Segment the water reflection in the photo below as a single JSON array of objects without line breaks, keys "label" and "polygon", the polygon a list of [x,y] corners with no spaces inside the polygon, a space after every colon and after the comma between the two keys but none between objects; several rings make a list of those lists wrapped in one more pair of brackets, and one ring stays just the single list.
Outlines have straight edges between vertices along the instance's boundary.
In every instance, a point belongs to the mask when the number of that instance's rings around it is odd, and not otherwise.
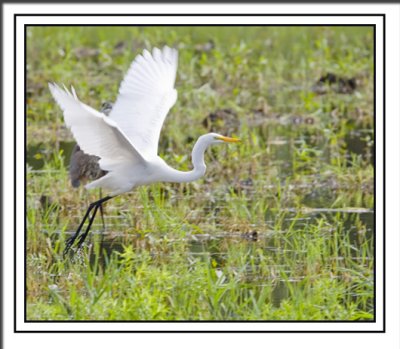
[{"label": "water reflection", "polygon": [[[271,130],[265,131],[261,126],[259,130],[261,138],[267,139],[268,152],[268,156],[265,160],[267,165],[273,164],[280,167],[280,175],[284,178],[292,174],[293,149],[302,145],[306,145],[308,149],[320,150],[322,159],[329,160],[329,150],[327,146],[325,136],[315,131],[303,130],[300,138],[288,137],[287,130],[276,129],[273,133]],[[362,129],[349,132],[345,137],[342,148],[346,150],[346,155],[350,166],[351,154],[360,155],[371,164],[374,164],[373,150],[374,144],[373,129]],[[54,151],[54,144],[38,142],[31,142],[27,148],[27,164],[34,170],[40,170],[51,157]],[[65,165],[67,167],[75,142],[61,141],[57,142],[56,151],[63,150]]]}]

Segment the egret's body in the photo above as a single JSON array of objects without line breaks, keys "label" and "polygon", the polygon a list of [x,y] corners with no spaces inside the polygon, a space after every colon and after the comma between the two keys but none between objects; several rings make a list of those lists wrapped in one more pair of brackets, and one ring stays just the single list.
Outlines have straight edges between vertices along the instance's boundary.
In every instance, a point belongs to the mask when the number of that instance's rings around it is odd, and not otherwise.
[{"label": "egret's body", "polygon": [[165,46],[162,51],[155,48],[151,54],[145,50],[142,55],[137,56],[121,84],[118,97],[108,117],[83,103],[79,100],[73,88],[69,91],[61,88],[54,84],[49,84],[51,93],[63,110],[66,124],[70,128],[80,147],[85,153],[99,157],[99,166],[107,174],[85,185],[87,189],[104,188],[110,195],[93,203],[89,207],[76,233],[67,243],[66,252],[70,248],[78,236],[85,222],[93,210],[85,232],[79,239],[80,246],[88,234],[97,211],[101,204],[114,196],[127,192],[138,186],[158,182],[188,182],[196,180],[205,174],[206,168],[204,160],[204,153],[208,146],[212,144],[227,142],[237,142],[238,139],[225,137],[215,133],[210,133],[200,137],[193,148],[192,155],[193,170],[185,172],[174,169],[158,156],[158,142],[161,129],[168,111],[175,104],[177,97],[177,92],[174,87],[177,68],[178,56],[177,51]]},{"label": "egret's body", "polygon": [[180,171],[171,167],[159,156],[155,157],[149,161],[133,165],[130,163],[121,163],[115,168],[114,173],[108,174],[86,185],[87,190],[98,187],[103,188],[109,191],[111,196],[115,196],[129,191],[138,186],[159,182],[190,182],[198,179],[204,175],[206,170],[206,166],[204,160],[204,153],[208,145],[219,142],[214,139],[220,135],[211,133],[200,137],[193,148],[192,155],[193,170],[189,171]]}]

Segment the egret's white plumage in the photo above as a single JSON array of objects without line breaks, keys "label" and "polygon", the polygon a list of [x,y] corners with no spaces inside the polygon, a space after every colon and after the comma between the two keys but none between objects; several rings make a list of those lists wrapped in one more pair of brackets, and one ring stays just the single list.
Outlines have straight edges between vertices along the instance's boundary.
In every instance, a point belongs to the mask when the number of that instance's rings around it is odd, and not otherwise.
[{"label": "egret's white plumage", "polygon": [[[129,191],[134,187],[159,181],[178,182],[187,182],[195,180],[204,175],[206,168],[204,161],[204,152],[208,146],[215,143],[230,142],[238,142],[235,138],[225,137],[215,133],[210,133],[200,137],[193,148],[192,155],[193,170],[185,172],[176,170],[167,165],[157,154],[158,144],[161,129],[168,112],[177,100],[177,92],[174,87],[178,61],[178,54],[176,50],[165,46],[162,50],[154,48],[151,54],[146,50],[135,58],[120,86],[119,94],[111,112],[108,117],[85,104],[79,100],[73,87],[69,90],[50,83],[49,88],[54,98],[63,110],[66,125],[70,128],[79,146],[85,153],[98,156],[101,169],[108,171],[106,175],[86,185],[88,189],[99,187],[109,191],[110,196],[104,199]],[[73,240],[75,240],[91,209],[95,209],[85,236],[89,230],[98,206],[106,200],[100,200],[90,207]]]},{"label": "egret's white plumage", "polygon": [[116,122],[130,139],[133,140],[136,147],[143,155],[149,158],[157,156],[157,151],[160,132],[167,114],[170,109],[175,103],[177,99],[177,92],[174,86],[176,76],[178,61],[178,54],[176,50],[165,46],[162,51],[157,48],[153,48],[153,56],[146,50],[134,60],[121,84],[117,100],[110,114],[110,118]]}]

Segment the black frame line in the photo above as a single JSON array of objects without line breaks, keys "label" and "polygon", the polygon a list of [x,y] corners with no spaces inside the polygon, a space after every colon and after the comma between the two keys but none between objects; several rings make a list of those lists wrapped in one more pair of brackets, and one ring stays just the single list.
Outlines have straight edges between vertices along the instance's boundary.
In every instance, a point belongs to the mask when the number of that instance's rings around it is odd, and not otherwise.
[{"label": "black frame line", "polygon": [[155,13],[153,14],[149,13],[127,14],[115,13],[117,14],[103,14],[105,13],[95,14],[92,13],[88,14],[76,14],[72,13],[60,14],[61,13],[51,14],[48,13],[44,14],[16,14],[13,16],[24,17],[33,17],[37,16],[44,17],[66,17],[70,16],[79,17],[172,17],[170,16],[177,17],[234,17],[278,17],[282,16],[287,17],[338,17],[336,16],[345,17],[375,17],[380,16],[385,17],[385,13],[370,14],[372,13],[360,14],[353,14],[349,13],[345,14],[338,13],[328,14],[324,13],[316,14],[283,14],[285,13],[277,14],[258,14],[254,13],[242,14],[218,14],[214,13],[210,14],[204,13],[195,14],[191,13],[183,14],[163,14]]},{"label": "black frame line", "polygon": [[[17,220],[16,216],[17,210],[16,200],[14,202],[14,329],[14,333],[386,333],[386,327],[386,254],[385,197],[385,170],[386,166],[385,161],[386,150],[385,143],[386,91],[386,30],[385,14],[110,14],[14,14],[14,114],[16,115],[17,70],[16,61],[17,48],[16,41],[17,17],[55,16],[94,17],[98,16],[105,17],[172,17],[177,16],[200,17],[208,16],[217,17],[245,17],[249,16],[264,17],[272,16],[299,17],[315,16],[330,17],[383,17],[383,23],[383,161],[383,287],[383,330],[323,330],[319,331],[313,330],[248,330],[227,331],[223,330],[175,330],[166,331],[160,330],[123,330],[119,331],[111,330],[106,331],[98,330],[85,330],[81,331],[67,330],[40,330],[36,331],[26,330],[17,330],[17,300],[16,296],[17,276],[17,262],[16,253],[17,249],[16,228]],[[120,27],[127,26],[131,27],[150,26],[170,27],[187,26],[197,27],[204,26],[218,27],[223,26],[248,26],[255,27],[259,26],[288,27],[292,26],[299,27],[317,26],[362,27],[373,27],[374,53],[374,164],[374,302],[374,320],[365,323],[376,323],[376,74],[377,70],[376,63],[376,24],[326,24],[218,24],[180,24],[176,25],[144,24],[139,25],[125,24],[92,24],[88,25],[82,24],[24,24],[24,82],[25,86],[24,102],[26,106],[26,96],[27,77],[26,64],[27,60],[26,41],[26,29],[30,26],[62,26],[66,27],[85,26],[89,27],[96,26]],[[27,243],[26,220],[26,213],[27,207],[25,194],[24,203],[25,225],[24,238],[24,262],[25,266],[24,275],[24,323],[31,323],[267,323],[364,323],[351,320],[267,320],[227,320],[223,321],[219,320],[119,320],[112,321],[108,320],[26,320],[27,297],[26,280],[26,251]],[[14,118],[14,182],[16,183],[16,157],[17,152],[16,129],[16,118]],[[27,128],[26,107],[24,108],[24,161],[26,162]],[[24,171],[24,188],[26,193],[26,165]],[[16,198],[16,184],[14,190],[14,197]]]},{"label": "black frame line", "polygon": [[[17,285],[16,281],[17,277],[16,265],[16,242],[17,228],[16,230],[17,222],[17,208],[16,199],[17,195],[16,194],[17,190],[16,181],[16,162],[17,164],[16,157],[17,152],[16,131],[16,116],[17,104],[16,100],[17,90],[16,85],[17,77],[16,56],[17,48],[16,41],[17,36],[16,29],[16,17],[14,17],[14,24],[13,28],[14,32],[14,41],[13,39],[14,49],[13,51],[14,55],[14,70],[13,74],[14,82],[14,101],[13,105],[14,111],[14,162],[14,192],[13,190],[14,198],[14,258],[14,332],[16,332],[16,293]],[[25,231],[24,236],[25,238]]]},{"label": "black frame line", "polygon": [[373,59],[374,67],[374,102],[373,106],[374,120],[374,147],[373,145],[374,153],[374,261],[373,263],[374,271],[374,317],[376,320],[376,26],[374,26],[374,34],[373,32],[374,37],[373,54],[374,55]]},{"label": "black frame line", "polygon": [[[238,27],[238,25],[224,24],[206,24],[202,25],[184,24],[171,24],[167,25],[153,24],[141,24],[129,25],[123,24],[119,25],[97,24],[92,24],[89,26],[98,27],[150,27],[148,26],[155,27],[192,27],[196,26],[207,27]],[[288,27],[292,26],[301,27],[355,27],[374,27],[374,25],[366,24],[353,25],[333,24],[309,24],[293,25],[275,24],[271,25],[259,24],[241,24],[240,27],[269,27],[267,26],[276,27]],[[42,25],[34,24],[28,24],[24,26],[35,27],[81,27],[87,25],[73,24],[69,25],[57,24],[46,24]]]},{"label": "black frame line", "polygon": [[[383,122],[382,128],[383,128],[383,197],[383,235],[382,239],[383,247],[383,269],[382,273],[383,291],[383,332],[386,332],[386,174],[385,176],[386,170],[386,16],[383,16],[383,48],[382,46],[383,54],[382,60],[383,68],[382,66],[383,82],[382,80],[383,88],[383,104],[382,108]],[[374,203],[374,210],[376,211],[376,135],[374,135],[375,139],[374,140],[374,172],[375,179],[374,194],[375,198]],[[374,130],[376,130],[376,62],[374,62],[374,102],[375,107],[374,112],[375,113],[374,118],[375,123],[374,126]],[[374,261],[374,271],[376,271],[376,251],[374,251],[375,258]],[[376,273],[374,273],[374,279],[375,295],[376,293]],[[374,222],[375,236],[376,234],[376,219]],[[374,247],[376,250],[376,240],[375,238]],[[376,61],[376,52],[374,52],[374,58]],[[374,47],[376,51],[376,39]],[[375,297],[375,303],[376,301],[376,295]],[[375,310],[376,308],[376,302],[375,304]]]},{"label": "black frame line", "polygon": [[[287,5],[294,4],[298,4],[299,2],[291,0],[274,1],[262,0],[250,0],[248,4],[258,5],[263,4],[261,5],[283,4]],[[165,4],[166,2],[161,1],[157,0],[141,1],[119,1],[114,2],[118,5],[133,4],[150,4],[154,5],[159,4]],[[225,4],[228,2],[225,0],[220,1],[204,0],[195,0],[190,3],[199,4]],[[361,1],[332,0],[328,0],[323,3],[330,4],[357,4]],[[64,1],[64,0],[57,3],[64,4],[73,4],[77,3],[81,4],[80,0],[76,0]],[[300,3],[302,4],[321,4],[321,1],[315,0],[307,0]],[[169,4],[186,4],[189,2],[182,0],[175,0],[173,1],[167,3]],[[388,4],[393,3],[397,3],[397,0],[384,0],[380,3]],[[372,0],[365,0],[361,3],[376,4],[376,1]],[[234,4],[241,4],[244,2],[237,1],[239,0],[230,1]],[[101,0],[97,3],[104,4],[108,4],[110,3],[104,0]],[[25,3],[25,0],[18,0],[14,3]],[[91,2],[83,2],[83,4],[87,4]]]},{"label": "black frame line", "polygon": [[[247,4],[260,5],[284,4],[287,5],[294,4],[298,4],[299,2],[291,0],[274,1],[272,0],[250,0]],[[119,1],[114,2],[118,5],[133,4],[150,4],[154,5],[159,4],[165,4],[165,2],[159,0],[139,1]],[[199,4],[225,4],[228,2],[225,0],[220,1],[204,0],[195,0],[190,3]],[[323,3],[330,4],[357,4],[361,1],[332,0],[328,0]],[[81,4],[80,0],[74,0],[66,1],[65,0],[58,2],[61,4],[73,4],[77,3]],[[315,0],[307,0],[300,3],[302,4],[321,4],[321,1]],[[189,2],[182,0],[174,0],[167,3],[169,4],[186,4]],[[397,0],[384,0],[380,3],[386,4],[397,3]],[[361,3],[376,4],[376,1],[372,0],[365,0]],[[233,0],[235,1],[230,1],[234,4],[241,4],[244,3],[237,0]],[[104,0],[101,0],[97,3],[104,4],[108,4],[110,3]],[[25,0],[18,0],[14,3],[25,3]],[[83,4],[87,4],[90,2],[84,1]]]}]

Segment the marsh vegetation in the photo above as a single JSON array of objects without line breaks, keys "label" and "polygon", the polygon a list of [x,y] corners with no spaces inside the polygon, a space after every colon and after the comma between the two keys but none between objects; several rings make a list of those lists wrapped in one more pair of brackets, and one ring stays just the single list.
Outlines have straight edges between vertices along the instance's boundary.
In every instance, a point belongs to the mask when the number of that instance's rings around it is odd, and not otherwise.
[{"label": "marsh vegetation", "polygon": [[[27,320],[374,320],[374,88],[373,29],[366,27],[168,27],[54,27],[28,27],[27,32],[27,69],[26,260]],[[86,247],[69,258],[63,258],[64,242],[76,229],[88,204],[98,198],[98,192],[72,188],[68,178],[68,162],[73,146],[72,134],[65,128],[61,112],[52,99],[47,87],[49,81],[72,84],[83,101],[98,110],[104,101],[113,101],[117,95],[119,83],[134,57],[143,49],[166,44],[178,47],[179,65],[177,80],[178,100],[167,118],[161,134],[159,152],[168,164],[181,170],[191,169],[190,152],[198,136],[213,131],[243,139],[241,145],[212,147],[206,155],[207,172],[204,178],[189,184],[162,183],[136,189],[132,193],[117,197],[105,205],[105,232],[98,217]]]}]

